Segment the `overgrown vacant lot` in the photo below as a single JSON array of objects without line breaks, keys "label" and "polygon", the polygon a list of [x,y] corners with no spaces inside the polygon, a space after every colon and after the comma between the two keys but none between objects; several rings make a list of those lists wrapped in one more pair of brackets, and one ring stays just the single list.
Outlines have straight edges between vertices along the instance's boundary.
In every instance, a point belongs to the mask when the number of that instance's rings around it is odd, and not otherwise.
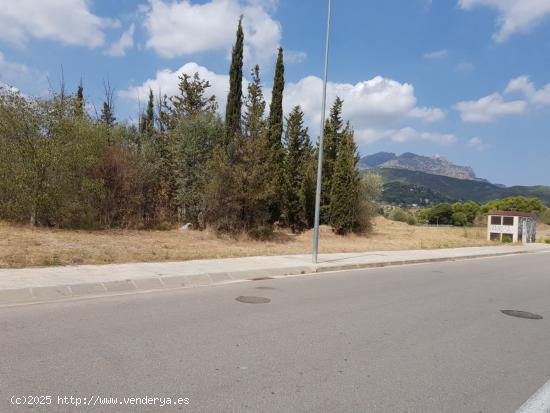
[{"label": "overgrown vacant lot", "polygon": [[[272,241],[256,241],[244,236],[237,238],[219,237],[208,231],[124,231],[120,230],[98,231],[80,231],[39,228],[35,229],[0,222],[0,268],[9,268],[56,265],[167,261],[263,255],[277,255],[309,253],[311,249],[312,231],[297,235],[282,231],[276,233]],[[417,227],[377,217],[374,231],[368,236],[353,235],[342,237],[335,235],[327,228],[321,228],[320,252],[362,252],[379,250],[423,249],[494,245],[485,240],[486,232],[485,228],[437,228]],[[544,229],[550,235],[547,225]]]}]

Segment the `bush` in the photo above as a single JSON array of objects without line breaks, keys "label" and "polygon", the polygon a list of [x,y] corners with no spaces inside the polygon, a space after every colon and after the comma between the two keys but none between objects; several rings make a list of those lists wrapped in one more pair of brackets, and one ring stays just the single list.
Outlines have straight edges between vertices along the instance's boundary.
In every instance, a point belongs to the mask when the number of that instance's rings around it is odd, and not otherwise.
[{"label": "bush", "polygon": [[546,238],[548,239],[544,239],[546,240],[544,241],[546,244],[550,244],[550,238]]},{"label": "bush", "polygon": [[453,216],[454,212],[452,204],[443,203],[435,206],[436,207],[431,208],[428,214],[428,222],[433,225],[433,224],[444,225],[453,225]]},{"label": "bush", "polygon": [[456,226],[466,226],[468,223],[468,219],[465,213],[461,212],[455,212],[452,216],[453,225]]},{"label": "bush", "polygon": [[417,225],[418,221],[414,214],[411,213],[400,208],[395,208],[390,214],[388,218],[394,221],[406,223],[410,225]]}]

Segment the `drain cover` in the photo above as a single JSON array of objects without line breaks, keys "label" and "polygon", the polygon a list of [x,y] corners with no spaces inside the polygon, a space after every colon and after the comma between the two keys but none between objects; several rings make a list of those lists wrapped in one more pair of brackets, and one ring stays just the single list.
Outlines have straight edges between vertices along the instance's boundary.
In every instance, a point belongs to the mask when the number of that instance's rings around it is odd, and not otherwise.
[{"label": "drain cover", "polygon": [[267,276],[265,277],[263,277],[253,278],[252,281],[256,281],[271,280],[274,278]]},{"label": "drain cover", "polygon": [[539,320],[544,318],[543,317],[537,314],[532,313],[524,311],[514,310],[501,310],[502,313],[509,316],[527,319]]},{"label": "drain cover", "polygon": [[267,286],[258,286],[260,287],[256,287],[256,289],[263,290],[275,290],[275,288]]},{"label": "drain cover", "polygon": [[245,296],[240,296],[236,298],[236,300],[242,303],[255,304],[259,304],[270,303],[271,301],[270,299],[265,297]]}]

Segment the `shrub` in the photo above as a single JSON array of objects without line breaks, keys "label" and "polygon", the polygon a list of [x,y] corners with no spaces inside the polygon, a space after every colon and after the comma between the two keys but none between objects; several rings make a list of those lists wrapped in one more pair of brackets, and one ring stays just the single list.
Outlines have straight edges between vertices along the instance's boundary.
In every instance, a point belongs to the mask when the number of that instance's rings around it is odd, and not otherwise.
[{"label": "shrub", "polygon": [[394,221],[406,223],[410,225],[417,225],[418,222],[416,217],[411,213],[400,208],[395,208],[390,214],[388,218]]}]

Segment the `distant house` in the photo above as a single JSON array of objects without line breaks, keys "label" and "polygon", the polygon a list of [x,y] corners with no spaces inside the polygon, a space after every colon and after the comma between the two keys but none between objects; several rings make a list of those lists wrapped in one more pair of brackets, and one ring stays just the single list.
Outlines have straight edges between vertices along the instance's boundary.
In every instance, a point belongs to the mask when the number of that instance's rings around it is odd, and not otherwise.
[{"label": "distant house", "polygon": [[496,211],[489,213],[488,219],[488,240],[506,242],[511,242],[516,243],[520,242],[527,243],[533,243],[536,239],[536,225],[537,219],[536,215],[529,213],[513,211]]}]

